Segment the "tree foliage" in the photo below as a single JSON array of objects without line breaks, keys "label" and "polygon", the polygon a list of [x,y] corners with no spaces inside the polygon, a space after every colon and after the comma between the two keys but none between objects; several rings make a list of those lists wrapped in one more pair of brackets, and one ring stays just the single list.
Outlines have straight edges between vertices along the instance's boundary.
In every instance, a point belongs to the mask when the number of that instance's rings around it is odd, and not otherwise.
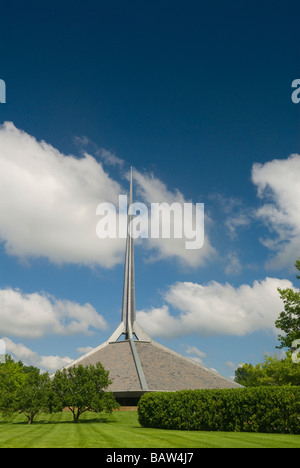
[{"label": "tree foliage", "polygon": [[62,408],[67,407],[73,414],[74,423],[77,423],[81,414],[86,411],[99,412],[110,412],[114,409],[119,407],[112,393],[105,391],[111,382],[108,377],[109,372],[105,370],[101,363],[97,363],[95,366],[91,365],[85,366],[80,365],[61,370],[56,372],[53,381],[53,389],[58,398],[61,403]]},{"label": "tree foliage", "polygon": [[280,359],[276,356],[272,357],[270,356],[266,356],[264,362],[256,365],[248,364],[247,363],[243,365],[235,371],[235,381],[245,387],[272,386],[300,386],[300,366],[294,363],[291,357],[291,353],[287,353],[285,359]]},{"label": "tree foliage", "polygon": [[139,401],[138,408],[139,421],[142,426],[152,428],[184,430],[249,432],[284,433],[300,434],[300,387],[264,387],[255,388],[215,389],[187,390],[175,392],[152,392],[144,394]]},{"label": "tree foliage", "polygon": [[26,416],[29,424],[32,424],[35,415],[41,411],[47,412],[48,408],[48,399],[51,392],[51,385],[48,373],[40,374],[39,369],[35,368],[25,374],[25,378],[23,384],[16,390],[14,401],[13,408]]},{"label": "tree foliage", "polygon": [[22,362],[15,363],[10,355],[5,362],[0,365],[0,411],[6,416],[16,412],[23,413],[27,418],[29,424],[32,424],[35,415],[41,410],[45,411],[47,408],[48,397],[51,391],[49,374],[40,374],[40,370],[32,366],[24,366]]},{"label": "tree foliage", "polygon": [[[277,348],[287,348],[292,351],[294,341],[300,338],[300,293],[288,288],[284,290],[279,288],[279,292],[284,304],[284,311],[280,313],[279,317],[275,323],[276,327],[284,332],[284,334],[278,336],[281,345]],[[300,260],[297,260],[295,265],[299,272],[300,270]],[[299,274],[296,278],[300,279]]]},{"label": "tree foliage", "polygon": [[20,387],[24,384],[25,380],[25,374],[22,367],[19,363],[15,363],[9,355],[5,362],[0,364],[0,411],[5,415],[7,415],[14,411],[14,402],[16,393]]},{"label": "tree foliage", "polygon": [[7,357],[6,361],[0,365],[0,410],[6,417],[17,411],[25,415],[29,424],[32,424],[35,416],[38,412],[49,412],[60,411],[67,407],[72,411],[74,422],[78,422],[80,415],[86,411],[99,412],[103,411],[110,412],[119,406],[111,392],[105,391],[111,382],[108,377],[109,372],[99,363],[85,367],[79,366],[57,371],[52,381],[48,373],[40,373],[40,370],[32,366],[24,366],[22,362],[15,363],[11,357]]},{"label": "tree foliage", "polygon": [[[235,381],[240,384],[246,387],[269,386],[276,386],[293,385],[300,386],[300,366],[297,360],[293,359],[293,353],[295,342],[300,339],[300,292],[288,288],[278,290],[284,304],[284,311],[281,312],[278,318],[275,322],[276,327],[284,333],[277,336],[280,344],[277,348],[288,348],[286,355],[283,359],[276,357],[265,357],[264,362],[256,365],[248,364],[244,364],[235,371]],[[296,261],[295,267],[300,271],[300,259]],[[299,274],[296,278],[300,279]]]}]

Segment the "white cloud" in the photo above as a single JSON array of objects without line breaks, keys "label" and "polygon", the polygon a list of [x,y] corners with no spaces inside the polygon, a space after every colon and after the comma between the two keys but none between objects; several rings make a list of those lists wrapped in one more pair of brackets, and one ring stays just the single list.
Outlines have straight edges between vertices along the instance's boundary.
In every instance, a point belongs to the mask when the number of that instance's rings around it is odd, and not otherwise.
[{"label": "white cloud", "polygon": [[48,334],[70,335],[79,333],[86,334],[91,334],[93,329],[106,329],[107,325],[103,317],[97,313],[95,309],[88,303],[83,305],[73,302],[65,300],[59,300],[45,293],[39,293],[25,294],[19,290],[7,289],[2,289],[0,292],[0,336],[6,335],[31,338],[38,338]]},{"label": "white cloud", "polygon": [[281,268],[294,265],[295,261],[299,255],[300,249],[300,154],[293,154],[289,158],[281,160],[274,160],[264,164],[254,164],[252,171],[252,180],[258,189],[258,196],[266,202],[258,209],[256,214],[258,218],[266,224],[274,236],[263,240],[263,243],[269,248],[275,251],[275,255],[268,261],[268,267],[277,268]]},{"label": "white cloud", "polygon": [[251,224],[252,220],[252,209],[245,205],[241,198],[233,197],[229,197],[219,193],[214,192],[207,197],[220,209],[220,218],[223,223],[225,228],[227,228],[223,231],[227,234],[230,240],[235,240],[238,236],[238,231],[245,229]]},{"label": "white cloud", "polygon": [[239,367],[241,367],[241,365],[236,365],[234,362],[230,361],[226,361],[224,364],[230,368],[234,370],[238,368]]},{"label": "white cloud", "polygon": [[207,354],[203,352],[198,348],[196,346],[192,346],[188,345],[185,350],[186,354],[190,355],[190,358],[196,362],[200,363],[198,364],[203,364],[203,358],[207,357]]},{"label": "white cloud", "polygon": [[100,163],[88,154],[79,159],[71,155],[66,156],[44,141],[39,142],[33,137],[18,129],[11,123],[6,123],[0,127],[0,238],[4,241],[6,252],[22,258],[37,257],[46,257],[51,261],[60,263],[64,262],[111,267],[123,260],[125,240],[113,239],[100,240],[96,235],[96,224],[98,220],[95,208],[103,201],[117,204],[121,186],[108,176]]},{"label": "white cloud", "polygon": [[231,215],[226,219],[225,224],[229,236],[232,240],[236,238],[237,238],[237,230],[242,227],[248,227],[250,223],[250,218],[249,213],[241,212],[239,214],[235,215]]},{"label": "white cloud", "polygon": [[[96,226],[100,219],[96,212],[97,206],[104,201],[118,206],[119,195],[128,192],[128,187],[124,191],[119,183],[110,177],[104,170],[102,164],[86,152],[81,158],[63,154],[49,144],[36,139],[25,132],[16,128],[13,123],[7,122],[0,126],[0,239],[4,243],[6,252],[23,259],[46,257],[50,262],[83,264],[89,266],[99,265],[106,268],[110,268],[124,261],[125,239],[100,239],[96,234]],[[215,252],[208,238],[207,230],[210,220],[206,217],[204,248],[196,250],[185,249],[185,239],[150,239],[142,244],[149,249],[148,260],[154,260],[175,258],[189,266],[202,266]],[[146,203],[157,202],[162,203],[185,202],[183,195],[177,190],[172,192],[157,178],[133,171],[139,194]],[[107,150],[94,148],[95,152],[107,163],[122,167],[123,161]],[[77,142],[84,145],[91,143],[87,137],[79,137]]]},{"label": "white cloud", "polygon": [[84,136],[80,136],[82,137],[75,136],[74,139],[75,142],[78,146],[86,148],[90,146],[92,149],[94,154],[102,159],[104,163],[110,165],[114,166],[118,165],[119,166],[123,166],[124,162],[123,160],[118,157],[112,152],[104,148],[100,148],[91,140],[88,137]]},{"label": "white cloud", "polygon": [[93,349],[91,346],[86,346],[88,347],[80,347],[75,350],[81,355],[85,355],[86,354]]},{"label": "white cloud", "polygon": [[15,344],[12,340],[8,338],[4,338],[6,349],[6,353],[11,354],[17,361],[21,360],[25,365],[32,365],[38,368],[42,371],[51,371],[53,372],[57,370],[72,362],[72,359],[68,357],[50,356],[41,356],[37,353],[31,350],[27,347],[21,343]]},{"label": "white cloud", "polygon": [[[186,244],[190,241],[185,234],[185,228],[187,227],[191,233],[200,232],[202,225],[198,224],[197,230],[195,226],[185,226],[187,217],[182,218],[183,209],[179,214],[173,214],[169,217],[169,206],[175,203],[179,204],[183,207],[185,203],[191,202],[185,199],[183,194],[178,189],[173,192],[169,191],[165,184],[150,174],[142,174],[138,171],[134,171],[134,178],[137,185],[137,193],[146,204],[157,203],[161,204],[166,203],[165,208],[162,205],[162,216],[170,220],[170,232],[174,234],[174,225],[181,226],[184,235],[180,238],[176,238],[172,235],[167,239],[162,237],[156,238],[150,237],[147,241],[147,246],[151,253],[148,257],[148,261],[155,261],[161,259],[177,258],[183,265],[188,265],[192,267],[196,267],[203,266],[216,252],[210,242],[208,232],[211,221],[207,214],[205,214],[204,229],[204,246],[198,249],[194,248],[188,249]],[[193,218],[195,222],[195,211],[196,203],[203,203],[203,200],[196,200],[193,204]],[[192,241],[196,238],[196,234]]]},{"label": "white cloud", "polygon": [[237,253],[232,251],[227,254],[226,261],[225,273],[229,275],[236,275],[240,273],[242,269],[242,267]]},{"label": "white cloud", "polygon": [[203,358],[207,357],[207,354],[203,352],[198,348],[196,346],[192,346],[188,345],[186,348],[186,353],[189,354],[193,354],[199,357],[199,358]]},{"label": "white cloud", "polygon": [[160,308],[153,308],[149,310],[141,310],[136,312],[137,320],[148,332],[153,337],[157,336],[161,336],[172,337],[180,335],[178,328],[180,325],[179,320],[171,315],[169,314],[169,306],[165,305]]},{"label": "white cloud", "polygon": [[[237,288],[227,284],[221,284],[215,281],[203,286],[195,283],[187,282],[177,282],[164,294],[164,298],[168,305],[156,309],[137,311],[137,319],[150,335],[170,338],[197,333],[201,335],[233,335],[242,336],[260,330],[275,330],[274,323],[283,309],[283,305],[278,292],[276,288],[293,288],[291,281],[274,278],[267,278],[262,281],[255,281],[252,286],[245,284]],[[180,312],[176,315],[171,314],[170,306]]]}]

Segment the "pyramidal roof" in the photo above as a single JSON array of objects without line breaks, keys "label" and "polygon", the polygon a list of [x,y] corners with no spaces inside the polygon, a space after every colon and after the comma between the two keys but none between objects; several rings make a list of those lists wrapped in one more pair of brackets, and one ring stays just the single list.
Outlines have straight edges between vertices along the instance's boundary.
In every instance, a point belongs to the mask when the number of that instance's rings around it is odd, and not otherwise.
[{"label": "pyramidal roof", "polygon": [[[118,398],[136,398],[146,392],[157,391],[171,391],[191,389],[235,388],[241,386],[222,376],[216,372],[166,347],[151,339],[136,320],[135,297],[134,241],[130,231],[132,215],[128,214],[128,231],[126,245],[122,310],[121,323],[113,333],[108,340],[65,367],[66,368],[78,365],[87,365],[101,362],[105,369],[109,370],[109,377],[112,382],[108,389]],[[128,213],[132,204],[132,170],[131,168],[129,206]]]}]

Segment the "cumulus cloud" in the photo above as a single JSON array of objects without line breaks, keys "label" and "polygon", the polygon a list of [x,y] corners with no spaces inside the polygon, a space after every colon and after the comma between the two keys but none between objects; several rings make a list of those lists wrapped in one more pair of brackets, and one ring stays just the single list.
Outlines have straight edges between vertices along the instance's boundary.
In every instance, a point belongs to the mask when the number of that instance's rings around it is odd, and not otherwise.
[{"label": "cumulus cloud", "polygon": [[[15,127],[13,123],[7,122],[0,126],[0,237],[8,254],[24,259],[39,257],[44,257],[52,262],[81,264],[89,266],[99,265],[106,268],[110,268],[124,261],[125,240],[121,238],[109,238],[101,239],[97,236],[96,227],[99,221],[98,206],[102,203],[110,203],[118,207],[120,194],[128,193],[128,187],[125,189],[104,170],[102,163],[86,152],[79,158],[72,155],[65,155],[49,144],[43,141],[37,141],[34,137]],[[214,248],[210,244],[206,229],[204,247],[200,249],[188,250],[185,245],[186,239],[149,239],[142,244],[151,251],[148,259],[155,260],[175,258],[191,266],[201,266],[214,252]],[[158,202],[171,204],[175,202],[185,203],[184,197],[178,190],[170,191],[158,178],[134,171],[138,192],[145,203]],[[104,163],[122,168],[123,161],[109,151],[94,147],[94,150]],[[79,137],[77,143],[85,146],[89,144],[95,145],[86,137]],[[210,219],[206,216],[206,228]]]},{"label": "cumulus cloud", "polygon": [[0,292],[0,335],[3,336],[7,335],[28,338],[38,338],[48,334],[70,335],[80,333],[88,335],[92,333],[94,329],[106,329],[107,325],[105,319],[100,315],[96,311],[89,303],[82,305],[71,301],[63,300],[59,300],[45,293],[39,293],[25,294],[19,290],[7,289],[2,289]]},{"label": "cumulus cloud", "polygon": [[268,263],[268,267],[279,268],[293,265],[300,250],[300,154],[293,154],[289,158],[280,160],[273,160],[265,164],[254,164],[252,171],[252,181],[257,187],[258,191],[258,195],[265,203],[257,210],[256,215],[270,230],[272,236],[263,240],[264,244],[275,253]]},{"label": "cumulus cloud", "polygon": [[[146,245],[151,252],[148,261],[155,261],[161,259],[166,259],[175,258],[184,264],[193,267],[203,266],[208,260],[214,256],[216,252],[215,248],[211,245],[208,232],[211,221],[206,213],[204,217],[204,224],[196,214],[196,203],[202,204],[204,200],[197,200],[193,203],[185,199],[183,194],[178,190],[170,191],[163,182],[158,179],[152,174],[143,174],[138,171],[134,171],[134,178],[137,185],[137,192],[145,204],[149,204],[149,208],[152,210],[152,204],[160,204],[161,219],[169,220],[168,228],[171,234],[170,238],[164,238],[161,234],[157,239],[150,235]],[[149,232],[159,229],[158,224],[158,217],[154,220],[150,212],[149,219]],[[185,216],[185,204],[190,203],[192,216]],[[201,237],[201,232],[204,232],[204,243],[201,243],[201,248],[196,248],[197,242]],[[182,236],[177,238],[173,235],[177,229],[182,232]],[[171,206],[176,207],[182,207],[178,211]],[[189,242],[191,243],[191,247],[187,248]]]},{"label": "cumulus cloud", "polygon": [[[291,281],[274,278],[267,278],[262,281],[255,281],[252,286],[245,284],[237,288],[227,284],[221,284],[214,281],[205,285],[189,282],[178,282],[171,286],[164,295],[164,299],[167,304],[160,308],[154,308],[150,310],[142,310],[137,313],[137,319],[150,335],[171,338],[196,333],[207,336],[218,335],[233,335],[242,336],[260,330],[275,330],[274,323],[283,309],[283,305],[278,292],[277,288],[293,288]],[[178,311],[176,315],[171,314],[170,309]]]},{"label": "cumulus cloud", "polygon": [[101,165],[91,156],[87,154],[81,159],[71,155],[66,156],[44,141],[39,142],[33,137],[18,129],[11,123],[6,122],[0,129],[0,238],[5,244],[6,253],[23,258],[34,257],[45,257],[54,262],[63,262],[110,267],[123,260],[124,239],[110,239],[100,240],[96,235],[96,206],[104,201],[116,204],[121,188],[119,184],[110,178]]},{"label": "cumulus cloud", "polygon": [[25,365],[32,365],[39,368],[42,371],[48,371],[53,372],[59,369],[72,362],[72,359],[68,357],[63,357],[51,355],[45,356],[41,356],[37,353],[25,346],[21,343],[14,343],[10,338],[4,338],[5,345],[6,349],[6,353],[14,356],[17,361],[21,360]]}]

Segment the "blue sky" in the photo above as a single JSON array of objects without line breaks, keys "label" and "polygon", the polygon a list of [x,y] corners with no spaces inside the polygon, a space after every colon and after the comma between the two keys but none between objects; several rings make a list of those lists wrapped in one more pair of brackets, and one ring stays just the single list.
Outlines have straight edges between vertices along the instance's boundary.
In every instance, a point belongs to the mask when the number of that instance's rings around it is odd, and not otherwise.
[{"label": "blue sky", "polygon": [[138,242],[136,248],[136,300],[139,321],[154,339],[230,377],[240,362],[261,362],[265,352],[276,353],[277,337],[273,324],[282,308],[276,287],[298,287],[293,266],[300,253],[300,215],[297,196],[300,192],[300,106],[291,101],[293,80],[300,78],[298,36],[300,10],[297,1],[220,1],[212,2],[171,0],[87,2],[17,2],[1,5],[0,58],[0,78],[6,81],[6,104],[0,104],[0,241],[0,337],[6,338],[7,349],[19,359],[51,371],[106,340],[120,321],[124,254],[124,242],[117,240],[108,244],[95,237],[97,203],[116,200],[117,196],[128,192],[128,170],[134,166],[135,201],[150,202],[154,192],[160,201],[181,199],[205,204],[205,246],[191,256],[178,244]]}]

